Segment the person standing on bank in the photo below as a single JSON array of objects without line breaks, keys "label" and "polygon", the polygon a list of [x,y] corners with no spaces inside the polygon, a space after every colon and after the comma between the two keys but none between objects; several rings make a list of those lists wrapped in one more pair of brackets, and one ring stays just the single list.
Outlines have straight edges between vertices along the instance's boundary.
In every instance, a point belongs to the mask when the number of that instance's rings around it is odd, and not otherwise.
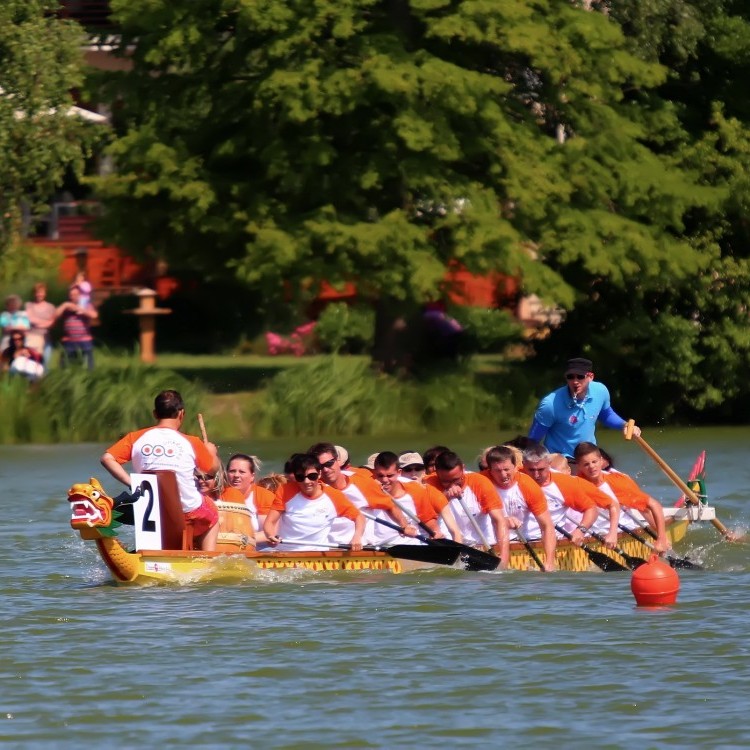
[{"label": "person standing on bank", "polygon": [[[528,435],[532,441],[543,442],[549,453],[561,453],[571,460],[576,446],[582,442],[596,443],[595,432],[597,420],[608,428],[625,430],[626,421],[611,408],[609,391],[603,383],[595,381],[592,361],[584,358],[569,359],[565,372],[567,384],[546,395],[540,402],[534,416]],[[633,434],[640,435],[640,428],[634,427]]]}]

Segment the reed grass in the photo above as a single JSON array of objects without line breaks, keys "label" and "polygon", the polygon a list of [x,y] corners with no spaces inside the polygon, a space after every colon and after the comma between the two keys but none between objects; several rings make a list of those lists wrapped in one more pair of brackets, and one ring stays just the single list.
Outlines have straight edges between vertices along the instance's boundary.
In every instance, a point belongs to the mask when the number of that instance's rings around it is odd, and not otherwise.
[{"label": "reed grass", "polygon": [[458,433],[476,429],[517,426],[517,418],[510,418],[501,398],[483,388],[476,380],[468,367],[433,373],[417,380],[403,381],[375,372],[366,360],[333,355],[288,370],[276,376],[252,404],[247,419],[253,425],[252,431],[257,437],[336,435],[346,436],[409,433],[419,430],[448,430]]},{"label": "reed grass", "polygon": [[190,382],[170,371],[128,362],[124,366],[98,368],[91,372],[77,367],[54,370],[41,381],[33,386],[20,377],[5,377],[0,380],[0,409],[4,416],[0,423],[0,443],[113,441],[125,433],[152,424],[153,397],[165,388],[175,388],[181,392],[191,413],[201,410],[205,395],[200,385]]}]

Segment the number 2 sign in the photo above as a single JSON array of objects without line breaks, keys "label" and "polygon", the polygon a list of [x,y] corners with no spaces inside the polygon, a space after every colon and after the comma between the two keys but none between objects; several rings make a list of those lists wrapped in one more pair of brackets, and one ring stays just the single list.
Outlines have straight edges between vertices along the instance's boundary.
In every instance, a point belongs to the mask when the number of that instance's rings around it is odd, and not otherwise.
[{"label": "number 2 sign", "polygon": [[133,506],[134,511],[135,543],[136,549],[162,550],[161,518],[157,479],[153,474],[131,474],[131,491],[141,489],[141,497]]}]

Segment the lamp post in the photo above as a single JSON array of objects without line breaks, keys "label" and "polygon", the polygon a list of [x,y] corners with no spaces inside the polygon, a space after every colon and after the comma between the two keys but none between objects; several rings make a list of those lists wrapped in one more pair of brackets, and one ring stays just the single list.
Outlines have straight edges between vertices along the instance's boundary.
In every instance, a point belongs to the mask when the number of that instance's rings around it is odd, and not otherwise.
[{"label": "lamp post", "polygon": [[138,316],[139,320],[140,342],[140,360],[145,363],[152,363],[156,360],[155,347],[155,321],[157,316],[171,314],[171,309],[156,307],[156,300],[157,294],[155,290],[145,288],[136,293],[139,298],[139,307],[125,312]]}]

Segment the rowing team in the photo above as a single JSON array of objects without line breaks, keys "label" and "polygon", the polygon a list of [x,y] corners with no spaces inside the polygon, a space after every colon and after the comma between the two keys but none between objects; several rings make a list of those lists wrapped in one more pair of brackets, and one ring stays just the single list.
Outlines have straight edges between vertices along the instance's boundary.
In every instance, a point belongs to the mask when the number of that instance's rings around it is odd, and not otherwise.
[{"label": "rowing team", "polygon": [[531,444],[522,452],[509,445],[494,446],[485,453],[486,470],[470,472],[456,453],[446,449],[435,457],[434,471],[420,478],[419,454],[398,455],[387,451],[371,457],[371,468],[350,467],[344,450],[328,442],[316,443],[304,454],[293,454],[285,467],[285,474],[255,481],[258,466],[254,457],[236,453],[227,464],[225,489],[215,476],[198,475],[199,491],[206,497],[244,503],[251,511],[258,549],[294,551],[344,546],[358,551],[363,545],[420,544],[425,537],[448,538],[475,547],[491,548],[500,558],[502,566],[508,566],[510,541],[541,541],[546,571],[554,570],[556,540],[566,537],[579,546],[589,535],[599,539],[611,550],[617,546],[618,529],[636,529],[648,522],[655,535],[654,549],[663,553],[669,548],[662,506],[625,474],[607,469],[599,447],[591,443],[579,443],[574,455],[578,476],[572,476],[565,457],[550,454],[542,445]]}]

